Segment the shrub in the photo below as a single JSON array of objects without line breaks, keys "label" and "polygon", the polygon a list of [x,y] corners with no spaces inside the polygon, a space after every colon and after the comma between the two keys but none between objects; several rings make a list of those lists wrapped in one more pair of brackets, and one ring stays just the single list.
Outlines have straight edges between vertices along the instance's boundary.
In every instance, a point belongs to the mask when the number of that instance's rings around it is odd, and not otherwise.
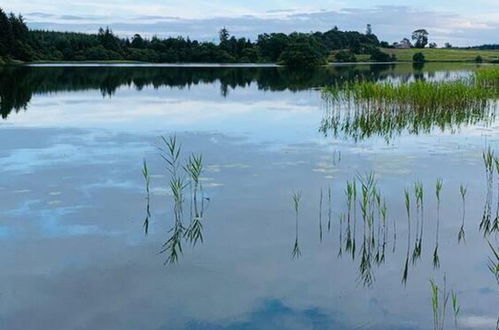
[{"label": "shrub", "polygon": [[383,52],[377,48],[373,48],[370,54],[371,55],[370,58],[372,61],[379,62],[388,62],[392,61],[392,57],[388,54]]},{"label": "shrub", "polygon": [[479,55],[477,57],[476,55],[475,62],[478,63],[482,63],[483,62],[483,58]]},{"label": "shrub", "polygon": [[337,62],[357,62],[357,60],[354,54],[350,51],[340,51],[335,54],[336,63]]},{"label": "shrub", "polygon": [[424,63],[426,61],[425,58],[424,54],[420,52],[418,52],[413,55],[413,62],[416,63]]},{"label": "shrub", "polygon": [[289,67],[310,67],[325,64],[325,58],[317,49],[313,48],[310,44],[303,42],[291,44],[283,51],[279,58],[278,62],[283,64]]}]

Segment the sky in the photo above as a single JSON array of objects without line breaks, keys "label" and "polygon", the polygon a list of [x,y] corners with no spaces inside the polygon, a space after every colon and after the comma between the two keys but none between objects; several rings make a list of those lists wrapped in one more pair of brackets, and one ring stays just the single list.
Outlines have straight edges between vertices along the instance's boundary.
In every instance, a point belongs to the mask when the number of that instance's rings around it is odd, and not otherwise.
[{"label": "sky", "polygon": [[161,37],[176,36],[188,36],[192,39],[207,40],[216,40],[218,30],[225,25],[234,36],[254,39],[258,34],[266,32],[293,32],[327,31],[337,25],[342,30],[365,31],[366,24],[372,24],[373,32],[382,40],[393,42],[409,36],[414,29],[426,28],[430,35],[430,40],[440,45],[449,42],[455,46],[466,46],[490,43],[499,43],[499,0],[400,0],[396,1],[380,0],[254,0],[250,1],[230,0],[49,0],[0,0],[0,7],[8,12],[21,13],[31,28],[88,32],[96,32],[100,26],[108,26],[116,33],[122,36],[132,36],[136,33],[149,37],[156,35]]}]

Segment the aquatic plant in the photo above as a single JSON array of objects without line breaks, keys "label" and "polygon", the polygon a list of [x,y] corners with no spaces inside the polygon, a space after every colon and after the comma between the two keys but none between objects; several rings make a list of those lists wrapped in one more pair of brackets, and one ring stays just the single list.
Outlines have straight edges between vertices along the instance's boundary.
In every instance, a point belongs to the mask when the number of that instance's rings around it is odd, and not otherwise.
[{"label": "aquatic plant", "polygon": [[449,295],[447,291],[446,282],[446,277],[444,274],[444,284],[442,289],[432,280],[430,280],[431,290],[432,295],[431,300],[432,300],[433,320],[433,330],[443,330],[444,328],[446,313],[446,309],[448,301]]},{"label": "aquatic plant", "polygon": [[430,133],[433,128],[437,127],[442,131],[449,131],[453,132],[462,126],[480,123],[489,124],[495,119],[494,99],[497,95],[496,91],[479,86],[463,79],[464,80],[431,82],[425,81],[418,81],[407,83],[357,81],[323,88],[322,95],[326,109],[325,115],[321,122],[320,131],[325,135],[331,134],[337,138],[341,132],[346,137],[359,141],[375,136],[383,137],[388,141],[405,131],[411,134]]},{"label": "aquatic plant", "polygon": [[[209,199],[204,197],[202,185],[200,180],[203,172],[203,156],[192,154],[182,166],[181,150],[182,151],[181,145],[177,140],[176,136],[167,137],[161,137],[163,144],[159,147],[160,155],[166,163],[166,168],[169,174],[169,186],[173,199],[173,225],[169,231],[170,236],[162,246],[160,253],[166,253],[167,257],[165,263],[176,263],[182,253],[182,241],[184,238],[189,242],[194,245],[199,241],[203,242],[203,226],[202,222],[205,206],[204,202]],[[184,224],[184,206],[186,195],[185,189],[190,186],[190,192],[189,196],[190,204],[190,221],[187,227]]]},{"label": "aquatic plant", "polygon": [[[490,241],[488,241],[493,256],[489,257],[489,260],[488,267],[491,272],[495,278],[496,282],[499,287],[499,245],[496,249],[494,247]],[[499,316],[496,325],[496,329],[499,329]]]},{"label": "aquatic plant", "polygon": [[299,229],[298,225],[299,219],[299,211],[300,203],[302,195],[301,191],[296,191],[298,192],[294,192],[292,196],[293,206],[295,213],[295,240],[292,251],[291,255],[293,259],[298,258],[301,256],[301,251],[299,245]]},{"label": "aquatic plant", "polygon": [[460,306],[458,302],[457,293],[456,295],[455,291],[452,291],[451,294],[451,299],[454,317],[454,321],[455,329],[457,330],[459,329],[458,324],[458,319],[460,312],[461,307]]},{"label": "aquatic plant", "polygon": [[[202,155],[196,155],[192,154],[189,158],[187,164],[183,167],[188,176],[191,193],[191,221],[187,229],[186,234],[190,242],[195,245],[199,239],[202,243],[203,239],[202,233],[203,229],[202,221],[204,214],[204,203],[205,199],[203,193],[203,188],[200,179],[203,172],[203,159]],[[201,194],[201,199],[200,201],[197,194]]]},{"label": "aquatic plant", "polygon": [[416,234],[415,245],[412,256],[412,261],[413,265],[421,256],[422,250],[422,241],[424,221],[424,191],[423,186],[421,182],[416,182],[415,185],[416,212]]},{"label": "aquatic plant", "polygon": [[493,192],[493,188],[494,158],[494,153],[489,146],[487,150],[482,153],[486,174],[487,187],[486,198],[483,215],[479,227],[485,235],[489,234],[491,230],[491,215]]},{"label": "aquatic plant", "polygon": [[[497,203],[496,214],[492,224],[491,225],[490,232],[499,232],[499,178],[498,179],[497,198]],[[494,157],[494,161],[496,172],[496,173],[498,176],[499,177],[499,157]]]},{"label": "aquatic plant", "polygon": [[347,197],[347,219],[346,240],[345,249],[347,252],[351,252],[353,243],[352,238],[351,229],[350,224],[351,222],[352,204],[356,202],[353,199],[353,186],[348,180],[347,182],[347,188],[345,192],[345,193]]},{"label": "aquatic plant", "polygon": [[489,258],[489,262],[488,267],[494,276],[496,280],[498,285],[499,285],[499,245],[496,249],[489,240],[489,242],[488,243],[492,252],[493,256]]},{"label": "aquatic plant", "polygon": [[466,210],[465,199],[466,199],[467,187],[461,184],[460,187],[460,192],[462,203],[462,221],[460,229],[458,235],[458,243],[462,241],[461,240],[465,241],[465,232],[464,227]]},{"label": "aquatic plant", "polygon": [[382,252],[380,260],[380,262],[384,262],[385,258],[385,248],[387,240],[388,231],[387,220],[387,214],[388,210],[387,207],[386,200],[384,200],[380,210],[382,219],[383,227],[383,235]]},{"label": "aquatic plant", "polygon": [[319,211],[319,237],[321,243],[323,239],[322,219],[322,214],[323,196],[323,190],[321,187],[320,194]]},{"label": "aquatic plant", "polygon": [[174,226],[170,229],[171,235],[169,239],[164,243],[159,253],[168,253],[165,263],[174,263],[178,262],[179,255],[182,253],[182,239],[184,235],[185,228],[182,221],[183,213],[184,191],[186,185],[184,181],[180,178],[171,178],[170,183],[170,188],[172,192],[174,201]]},{"label": "aquatic plant", "polygon": [[338,257],[341,257],[343,253],[343,237],[342,239],[343,226],[344,218],[345,218],[344,214],[340,214],[339,217],[340,226],[339,227],[339,246]]},{"label": "aquatic plant", "polygon": [[473,77],[475,81],[479,86],[493,88],[498,88],[499,86],[499,68],[495,66],[490,66],[492,67],[481,68],[477,69],[474,73]]},{"label": "aquatic plant", "polygon": [[143,165],[142,174],[144,178],[145,182],[146,190],[146,216],[143,225],[146,236],[148,233],[149,225],[149,221],[151,217],[150,206],[150,187],[151,179],[148,168],[146,160],[144,158]]},{"label": "aquatic plant", "polygon": [[410,203],[410,195],[408,190],[404,188],[405,205],[408,223],[408,229],[407,244],[406,259],[404,267],[402,279],[402,283],[406,284],[408,276],[409,259],[409,255],[411,238],[411,224]]},{"label": "aquatic plant", "polygon": [[355,259],[356,245],[356,237],[357,207],[357,186],[356,181],[357,180],[353,179],[351,184],[352,190],[353,210],[353,238],[352,247],[351,251],[352,259]]},{"label": "aquatic plant", "polygon": [[331,186],[328,186],[328,223],[327,228],[328,226],[328,231],[329,233],[331,229],[332,211],[332,199]]},{"label": "aquatic plant", "polygon": [[440,266],[440,261],[438,253],[439,240],[439,236],[440,208],[440,202],[441,204],[440,195],[443,186],[443,182],[441,178],[436,179],[435,188],[435,193],[437,200],[437,212],[436,229],[436,233],[435,246],[433,254],[433,264],[434,268],[439,268]]}]

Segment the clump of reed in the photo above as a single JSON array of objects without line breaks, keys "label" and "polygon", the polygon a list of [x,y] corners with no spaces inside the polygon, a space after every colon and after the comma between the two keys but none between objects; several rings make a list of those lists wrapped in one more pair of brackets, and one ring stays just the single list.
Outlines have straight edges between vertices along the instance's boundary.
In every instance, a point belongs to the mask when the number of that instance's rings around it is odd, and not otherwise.
[{"label": "clump of reed", "polygon": [[203,227],[202,220],[204,216],[204,203],[205,199],[203,193],[203,187],[200,180],[204,169],[203,164],[203,159],[202,155],[198,155],[192,154],[184,168],[186,174],[188,175],[191,194],[191,222],[187,231],[187,236],[191,243],[195,244],[198,240],[203,241],[202,231]]},{"label": "clump of reed", "polygon": [[494,66],[490,66],[492,67],[481,68],[475,71],[473,77],[476,83],[480,86],[485,87],[498,88],[499,86],[499,67]]},{"label": "clump of reed", "polygon": [[[193,245],[199,241],[203,242],[203,226],[202,222],[204,213],[205,201],[209,199],[204,197],[202,185],[200,180],[204,169],[202,156],[191,154],[183,164],[182,160],[182,149],[181,145],[177,140],[176,136],[161,137],[163,143],[160,148],[160,155],[166,163],[166,168],[169,174],[169,186],[173,199],[173,225],[169,231],[170,235],[167,240],[162,246],[160,253],[166,253],[167,257],[165,263],[177,263],[180,255],[182,254],[182,244],[183,238]],[[184,204],[187,195],[190,202],[190,220],[187,226],[184,222]],[[144,166],[144,177],[148,172]],[[185,192],[189,186],[190,193]]]},{"label": "clump of reed", "polygon": [[381,136],[388,141],[407,130],[410,134],[430,133],[434,127],[453,132],[462,126],[479,123],[490,124],[495,117],[494,107],[496,92],[465,80],[435,82],[421,81],[406,83],[356,81],[345,84],[323,88],[322,95],[327,111],[321,123],[320,130],[325,135],[332,134],[337,138],[342,132],[345,137],[352,138],[357,141],[376,136]]},{"label": "clump of reed", "polygon": [[295,212],[295,242],[294,242],[291,255],[293,259],[299,258],[301,255],[301,251],[299,245],[299,225],[298,227],[299,219],[299,209],[302,195],[301,191],[297,191],[292,194],[293,208]]},{"label": "clump of reed", "polygon": [[432,302],[433,318],[433,330],[441,330],[445,329],[445,323],[446,311],[449,297],[449,293],[446,286],[446,278],[444,274],[444,281],[443,288],[441,288],[432,280],[430,280],[431,290],[432,295],[431,298]]},{"label": "clump of reed", "polygon": [[404,83],[385,82],[381,83],[366,81],[356,81],[345,85],[338,90],[335,86],[331,87],[327,87],[323,89],[327,101],[334,103],[339,102],[346,103],[350,106],[364,110],[380,110],[385,109],[389,111],[414,111],[418,112],[433,111],[453,111],[456,109],[477,109],[482,110],[496,94],[489,89],[482,88],[465,80],[443,81],[427,81],[419,80],[414,82]]},{"label": "clump of reed", "polygon": [[[381,227],[383,222],[386,223],[386,203],[381,203],[382,199],[379,191],[377,185],[374,172],[370,172],[362,176],[358,175],[358,180],[360,184],[360,203],[361,217],[363,221],[363,237],[360,252],[360,263],[359,268],[360,278],[365,286],[371,286],[374,280],[373,264],[378,265],[383,262],[385,258],[384,253],[384,247],[386,244],[386,235],[381,235]],[[352,199],[356,194],[355,183],[350,184]]]}]

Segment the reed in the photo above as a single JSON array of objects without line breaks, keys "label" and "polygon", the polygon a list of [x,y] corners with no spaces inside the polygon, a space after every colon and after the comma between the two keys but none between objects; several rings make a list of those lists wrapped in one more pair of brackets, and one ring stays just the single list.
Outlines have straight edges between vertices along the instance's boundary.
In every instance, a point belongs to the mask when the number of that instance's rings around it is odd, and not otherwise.
[{"label": "reed", "polygon": [[[495,219],[494,219],[492,224],[491,225],[490,232],[499,232],[499,180],[498,178],[497,198],[497,205]],[[494,157],[494,161],[496,173],[499,178],[499,157]]]},{"label": "reed", "polygon": [[406,284],[408,276],[409,259],[409,255],[411,238],[411,223],[410,202],[410,196],[409,192],[406,188],[404,191],[405,203],[405,205],[408,223],[408,229],[407,244],[406,259],[403,272],[402,281],[403,284]]},{"label": "reed", "polygon": [[454,290],[451,293],[451,298],[452,306],[453,310],[454,320],[455,329],[457,330],[459,329],[458,324],[458,320],[461,308],[458,301],[457,295]]},{"label": "reed", "polygon": [[439,226],[440,218],[440,204],[441,202],[440,197],[441,191],[443,187],[443,182],[441,178],[436,179],[435,188],[435,193],[437,200],[437,214],[436,229],[436,233],[435,246],[433,254],[433,265],[435,269],[440,267],[440,261],[438,253],[439,241],[439,230],[440,224]]},{"label": "reed", "polygon": [[493,88],[498,88],[499,86],[499,68],[494,66],[493,67],[481,68],[475,71],[473,76],[475,81],[479,86]]},{"label": "reed", "polygon": [[494,276],[496,280],[498,285],[499,285],[499,245],[496,249],[489,240],[489,242],[488,243],[492,252],[492,257],[489,258],[488,268],[492,273]]},{"label": "reed", "polygon": [[327,228],[329,233],[331,229],[332,211],[332,197],[331,186],[328,186],[328,223]]},{"label": "reed", "polygon": [[[357,184],[355,179],[353,179],[352,182],[352,189],[353,209],[353,233],[352,254],[352,259],[355,259],[356,245],[356,232],[357,212]],[[340,156],[341,158],[341,153]]]},{"label": "reed", "polygon": [[[203,225],[202,221],[204,216],[205,200],[210,200],[204,197],[203,188],[201,182],[201,178],[204,168],[202,155],[191,154],[182,166],[182,148],[175,135],[167,137],[161,137],[162,145],[159,147],[160,155],[166,163],[166,168],[169,175],[169,186],[173,199],[173,225],[169,231],[170,236],[162,246],[160,253],[166,253],[167,257],[165,263],[177,263],[180,255],[182,254],[182,241],[185,239],[194,246],[198,241],[203,242]],[[190,202],[190,220],[187,228],[184,224],[184,205],[187,195]],[[186,193],[186,187],[190,187],[190,194]],[[144,167],[144,172],[148,172]]]},{"label": "reed", "polygon": [[422,241],[424,222],[424,190],[423,186],[421,182],[416,182],[415,185],[416,214],[416,234],[415,245],[412,256],[412,261],[413,265],[421,256],[422,250]]},{"label": "reed", "polygon": [[322,91],[322,96],[326,109],[325,115],[321,122],[320,131],[325,135],[331,134],[336,137],[341,135],[359,141],[376,136],[384,137],[387,142],[406,131],[411,134],[430,133],[435,128],[445,131],[453,132],[465,125],[481,123],[489,126],[495,118],[494,108],[498,92],[473,83],[468,79],[464,80],[434,82],[420,81],[404,83],[356,81],[338,86],[325,87]]},{"label": "reed", "polygon": [[322,216],[323,200],[323,190],[321,187],[320,193],[319,210],[319,237],[321,243],[323,239]]},{"label": "reed", "polygon": [[299,209],[302,195],[301,191],[296,191],[298,192],[294,192],[292,196],[293,206],[295,213],[295,242],[294,242],[291,255],[293,259],[299,258],[301,255],[301,251],[299,245],[299,225],[298,227],[299,219]]},{"label": "reed", "polygon": [[471,83],[467,79],[450,81],[426,81],[420,80],[402,84],[391,82],[380,83],[369,81],[357,81],[345,84],[341,87],[324,88],[325,99],[332,103],[345,103],[352,107],[364,110],[389,109],[397,111],[414,111],[418,112],[435,111],[452,111],[456,109],[481,109],[489,104],[490,99],[496,95],[494,91]]},{"label": "reed", "polygon": [[339,230],[339,246],[338,257],[341,257],[343,253],[343,239],[342,235],[343,231],[343,226],[344,218],[345,218],[344,214],[340,214],[339,217],[339,223],[340,221]]},{"label": "reed", "polygon": [[433,280],[430,280],[431,290],[432,296],[431,301],[432,299],[433,321],[433,330],[441,330],[445,329],[445,324],[446,310],[449,297],[449,293],[447,292],[446,281],[446,277],[444,274],[444,282],[442,290]]},{"label": "reed", "polygon": [[[187,229],[186,234],[190,242],[194,245],[199,241],[203,242],[203,225],[202,221],[204,216],[204,204],[205,198],[203,194],[203,188],[200,179],[204,169],[202,155],[196,155],[192,154],[189,158],[186,165],[183,167],[188,176],[191,195],[191,221]],[[199,201],[199,193],[201,197]]]},{"label": "reed", "polygon": [[491,231],[492,226],[491,215],[492,209],[493,187],[494,160],[495,158],[494,153],[489,146],[487,150],[483,151],[482,156],[484,163],[485,170],[486,174],[487,187],[486,198],[482,219],[478,228],[483,231],[484,235],[488,235]]},{"label": "reed", "polygon": [[464,228],[466,212],[466,200],[467,188],[465,185],[461,184],[459,190],[460,188],[460,192],[462,204],[462,221],[460,229],[458,233],[458,243],[460,243],[462,239],[465,243],[465,232]]},{"label": "reed", "polygon": [[348,180],[347,183],[347,187],[345,193],[347,197],[347,221],[346,238],[345,249],[346,251],[351,253],[353,244],[352,239],[351,227],[350,226],[352,214],[352,204],[356,202],[353,199],[353,185]]},{"label": "reed", "polygon": [[144,178],[145,182],[146,192],[146,216],[143,225],[144,231],[146,236],[148,233],[149,225],[149,221],[151,217],[150,206],[150,187],[151,179],[148,168],[146,160],[144,158],[143,165],[142,174]]}]

